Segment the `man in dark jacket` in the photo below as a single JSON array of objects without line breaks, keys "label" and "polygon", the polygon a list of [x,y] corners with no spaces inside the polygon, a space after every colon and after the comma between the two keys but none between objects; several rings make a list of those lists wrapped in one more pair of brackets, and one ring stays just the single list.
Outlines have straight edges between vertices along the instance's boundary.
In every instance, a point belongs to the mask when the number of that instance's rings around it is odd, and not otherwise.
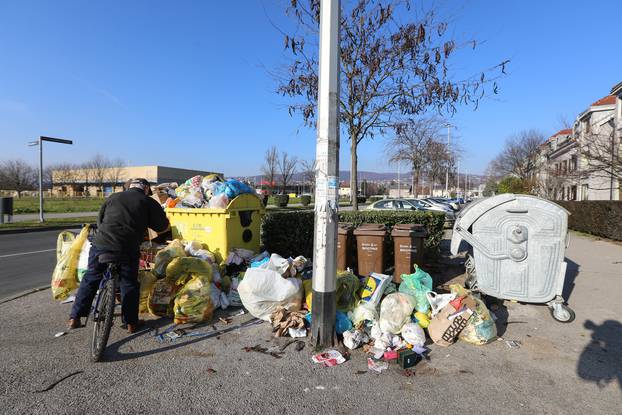
[{"label": "man in dark jacket", "polygon": [[130,333],[134,333],[142,322],[138,320],[138,314],[140,287],[137,279],[140,253],[139,248],[148,227],[159,233],[166,231],[170,224],[162,208],[151,196],[151,187],[146,179],[135,179],[130,182],[127,190],[111,195],[102,206],[99,212],[97,223],[98,227],[89,254],[88,269],[82,280],[73,305],[68,325],[71,329],[81,327],[81,317],[88,316],[94,298],[108,264],[98,262],[101,253],[111,253],[125,257],[119,268],[119,277],[122,306],[122,318]]}]

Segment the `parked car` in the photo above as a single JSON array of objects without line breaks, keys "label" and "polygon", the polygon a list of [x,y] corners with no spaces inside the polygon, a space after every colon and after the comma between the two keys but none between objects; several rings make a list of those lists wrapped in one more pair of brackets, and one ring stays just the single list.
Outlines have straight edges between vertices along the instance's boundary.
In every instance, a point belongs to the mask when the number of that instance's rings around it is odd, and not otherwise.
[{"label": "parked car", "polygon": [[406,211],[419,210],[423,210],[423,208],[413,204],[408,201],[404,199],[383,199],[372,203],[366,208],[369,210],[399,210]]},{"label": "parked car", "polygon": [[439,203],[435,203],[427,199],[407,199],[406,201],[413,205],[417,205],[421,209],[425,210],[438,211],[444,213],[448,223],[454,222],[456,216],[454,210],[448,205]]},{"label": "parked car", "polygon": [[444,206],[448,207],[454,211],[458,211],[460,208],[458,204],[450,202],[448,199],[440,198],[427,198],[423,200],[433,205]]}]

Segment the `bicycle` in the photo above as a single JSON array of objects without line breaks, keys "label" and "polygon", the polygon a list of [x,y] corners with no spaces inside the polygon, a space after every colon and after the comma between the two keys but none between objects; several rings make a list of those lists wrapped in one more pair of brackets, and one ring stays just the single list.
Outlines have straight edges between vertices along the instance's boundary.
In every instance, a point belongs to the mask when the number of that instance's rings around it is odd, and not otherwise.
[{"label": "bicycle", "polygon": [[100,283],[99,289],[95,300],[95,304],[92,310],[94,325],[91,347],[91,360],[98,363],[102,357],[108,341],[114,318],[114,312],[116,300],[116,291],[119,284],[119,268],[124,258],[118,255],[110,253],[104,253],[99,256],[99,263],[109,264]]}]

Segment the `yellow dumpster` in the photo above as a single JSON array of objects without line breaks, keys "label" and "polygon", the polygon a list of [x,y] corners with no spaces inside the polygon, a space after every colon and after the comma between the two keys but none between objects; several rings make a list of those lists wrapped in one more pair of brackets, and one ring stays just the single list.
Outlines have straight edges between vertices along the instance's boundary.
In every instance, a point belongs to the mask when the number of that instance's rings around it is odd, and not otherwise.
[{"label": "yellow dumpster", "polygon": [[258,252],[260,245],[260,228],[265,209],[259,197],[254,194],[241,194],[229,202],[227,208],[221,209],[166,208],[166,212],[171,225],[173,238],[189,241],[194,240],[199,241],[207,245],[208,249],[213,252],[219,252],[225,259],[232,248],[243,248]]}]

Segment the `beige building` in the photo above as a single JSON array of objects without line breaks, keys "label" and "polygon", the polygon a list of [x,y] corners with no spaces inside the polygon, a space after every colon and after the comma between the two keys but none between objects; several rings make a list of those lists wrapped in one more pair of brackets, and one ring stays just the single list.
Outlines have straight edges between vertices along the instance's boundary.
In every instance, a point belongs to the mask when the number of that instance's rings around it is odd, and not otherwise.
[{"label": "beige building", "polygon": [[181,183],[196,175],[223,174],[215,172],[203,171],[160,166],[129,166],[127,167],[110,167],[98,169],[78,169],[56,170],[52,171],[52,179],[53,183],[52,192],[53,196],[99,196],[106,195],[122,190],[124,182],[132,178],[144,178],[154,185],[162,183],[173,182]]},{"label": "beige building", "polygon": [[622,82],[611,89],[611,94],[604,97],[591,104],[587,109],[577,116],[572,128],[559,131],[548,139],[542,146],[535,162],[532,176],[535,180],[535,192],[540,196],[555,200],[621,200],[620,181],[620,166],[614,167],[612,159],[621,151],[620,140],[622,133]]}]

